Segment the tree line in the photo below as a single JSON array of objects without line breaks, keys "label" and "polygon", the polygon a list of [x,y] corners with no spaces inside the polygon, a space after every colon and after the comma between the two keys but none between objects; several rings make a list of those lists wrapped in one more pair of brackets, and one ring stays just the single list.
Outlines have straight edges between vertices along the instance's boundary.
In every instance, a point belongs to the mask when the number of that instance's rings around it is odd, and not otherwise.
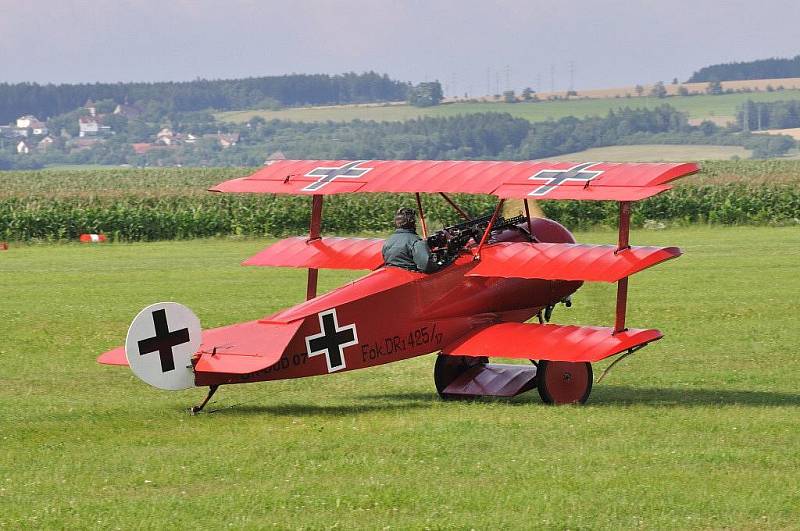
[{"label": "tree line", "polygon": [[385,74],[370,72],[358,74],[353,72],[338,75],[316,74],[298,74],[223,80],[197,80],[184,82],[51,84],[23,83],[14,84],[0,83],[0,123],[6,123],[23,114],[32,114],[42,119],[67,113],[85,104],[87,100],[113,100],[118,103],[141,103],[157,101],[170,111],[186,112],[205,109],[232,110],[282,105],[335,104],[406,100],[410,84],[391,79]]},{"label": "tree line", "polygon": [[697,71],[688,79],[687,83],[702,82],[761,79],[771,79],[800,77],[800,54],[792,58],[773,58],[742,62],[736,62],[712,65],[704,67]]},{"label": "tree line", "polygon": [[754,102],[749,100],[739,107],[737,114],[738,123],[741,128],[748,131],[752,131],[768,129],[783,129],[800,127],[800,101]]}]

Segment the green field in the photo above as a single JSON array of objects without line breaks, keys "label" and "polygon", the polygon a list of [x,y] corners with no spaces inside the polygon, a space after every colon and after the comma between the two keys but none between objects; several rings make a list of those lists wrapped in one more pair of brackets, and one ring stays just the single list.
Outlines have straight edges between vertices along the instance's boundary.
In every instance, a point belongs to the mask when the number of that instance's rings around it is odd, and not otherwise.
[{"label": "green field", "polygon": [[218,120],[230,122],[245,122],[255,115],[268,119],[277,119],[308,122],[364,120],[387,121],[402,121],[425,116],[442,117],[481,112],[505,112],[534,122],[567,117],[605,116],[609,110],[623,107],[652,108],[666,103],[688,114],[691,119],[734,119],[737,107],[748,100],[763,102],[800,99],[800,90],[786,90],[786,91],[742,93],[718,95],[676,96],[663,99],[649,97],[563,100],[532,103],[455,103],[423,108],[406,105],[377,105],[292,108],[274,111],[268,110],[257,110],[222,112],[215,115]]},{"label": "green field", "polygon": [[578,152],[552,157],[552,160],[583,161],[643,162],[682,161],[717,160],[745,159],[750,158],[752,151],[739,146],[695,145],[641,144],[643,145],[624,145],[593,148]]},{"label": "green field", "polygon": [[[190,417],[185,408],[201,399],[204,391],[164,392],[146,386],[124,368],[97,365],[95,355],[123,341],[129,320],[147,303],[173,299],[192,307],[207,327],[255,318],[299,301],[303,292],[303,271],[238,267],[239,262],[268,243],[260,240],[208,240],[101,246],[21,245],[0,253],[2,343],[0,347],[0,528],[29,528],[427,528],[794,528],[800,519],[797,472],[800,467],[800,359],[796,356],[800,227],[783,228],[699,228],[633,232],[633,243],[682,246],[685,256],[638,275],[632,280],[629,325],[659,327],[667,337],[618,365],[595,390],[586,407],[545,407],[534,392],[509,401],[441,402],[434,393],[431,356],[330,377],[222,388],[206,414]],[[578,291],[573,308],[556,310],[555,321],[608,325],[613,313],[613,286],[591,284]],[[352,277],[353,273],[322,273],[326,290]],[[611,231],[578,234],[581,241],[613,241]]]}]

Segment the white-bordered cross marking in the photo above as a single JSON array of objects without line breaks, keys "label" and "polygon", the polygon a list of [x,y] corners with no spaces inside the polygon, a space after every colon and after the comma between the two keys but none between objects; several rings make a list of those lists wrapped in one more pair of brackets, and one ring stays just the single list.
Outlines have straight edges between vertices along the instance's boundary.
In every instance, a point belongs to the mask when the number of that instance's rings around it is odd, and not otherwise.
[{"label": "white-bordered cross marking", "polygon": [[338,178],[357,178],[362,176],[373,168],[359,168],[356,166],[367,161],[361,160],[347,163],[339,167],[317,167],[304,175],[308,177],[319,177],[319,179],[303,188],[302,191],[316,191]]},{"label": "white-bordered cross marking", "polygon": [[346,365],[344,354],[344,349],[358,343],[357,331],[355,323],[341,327],[339,326],[337,313],[335,308],[317,314],[320,325],[320,333],[305,337],[308,358],[322,354],[325,354],[328,369],[329,373],[344,369]]},{"label": "white-bordered cross marking", "polygon": [[597,164],[597,162],[581,163],[565,170],[553,170],[555,169],[542,170],[527,179],[532,180],[538,179],[548,181],[528,194],[530,196],[544,196],[552,190],[567,181],[583,181],[587,183],[602,174],[605,170],[583,171],[588,168]]}]

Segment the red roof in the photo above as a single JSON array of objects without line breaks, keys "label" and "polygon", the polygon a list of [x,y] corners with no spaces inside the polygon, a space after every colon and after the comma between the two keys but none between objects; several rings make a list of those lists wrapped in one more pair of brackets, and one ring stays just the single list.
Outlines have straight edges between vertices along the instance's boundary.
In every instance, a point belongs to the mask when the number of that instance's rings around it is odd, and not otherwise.
[{"label": "red roof", "polygon": [[144,154],[155,147],[151,144],[147,143],[135,143],[131,145],[133,149],[136,154]]}]

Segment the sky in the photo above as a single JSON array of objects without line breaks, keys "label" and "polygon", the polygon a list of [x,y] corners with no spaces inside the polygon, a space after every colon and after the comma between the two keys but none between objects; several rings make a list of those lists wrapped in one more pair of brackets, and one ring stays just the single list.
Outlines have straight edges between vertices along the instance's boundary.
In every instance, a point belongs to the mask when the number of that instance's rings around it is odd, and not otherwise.
[{"label": "sky", "polygon": [[38,0],[34,2],[0,0],[0,82],[34,81],[41,83],[183,80],[232,78],[293,73],[336,73],[373,70],[401,80],[414,82],[440,80],[448,93],[474,96],[527,86],[540,91],[612,87],[688,78],[697,69],[708,64],[772,57],[791,57],[800,54],[800,0],[483,0],[337,0],[212,0]]}]

